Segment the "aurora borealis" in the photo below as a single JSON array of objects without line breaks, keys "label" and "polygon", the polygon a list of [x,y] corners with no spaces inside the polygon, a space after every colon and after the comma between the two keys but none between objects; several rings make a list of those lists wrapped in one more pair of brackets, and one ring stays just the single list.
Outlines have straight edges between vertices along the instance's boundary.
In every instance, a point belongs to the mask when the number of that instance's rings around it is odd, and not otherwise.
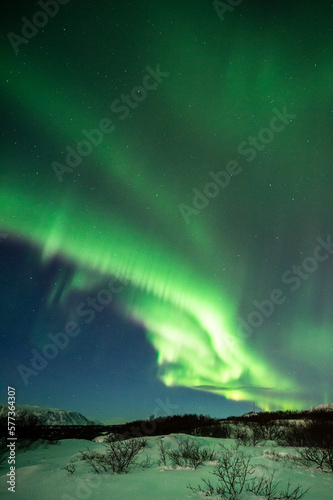
[{"label": "aurora borealis", "polygon": [[102,419],[148,417],[156,406],[155,401],[169,399],[180,413],[192,412],[223,416],[251,410],[253,400],[262,409],[298,409],[332,401],[333,252],[331,191],[333,184],[331,141],[333,113],[331,94],[333,73],[332,6],[319,7],[308,1],[300,7],[281,2],[241,2],[221,18],[211,2],[143,2],[98,2],[84,6],[72,0],[61,4],[58,12],[15,53],[7,33],[22,35],[22,16],[30,20],[41,7],[14,2],[2,21],[1,95],[2,99],[0,228],[1,280],[1,381],[4,395],[7,385],[16,386],[20,404],[62,407]]}]

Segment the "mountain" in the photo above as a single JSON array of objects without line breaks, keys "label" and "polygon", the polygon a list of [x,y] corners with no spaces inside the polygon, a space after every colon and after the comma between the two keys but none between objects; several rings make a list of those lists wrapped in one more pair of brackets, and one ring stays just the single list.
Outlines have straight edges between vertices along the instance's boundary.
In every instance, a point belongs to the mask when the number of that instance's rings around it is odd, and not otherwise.
[{"label": "mountain", "polygon": [[[46,408],[38,406],[24,405],[16,405],[16,415],[18,416],[21,411],[26,411],[35,415],[43,418],[44,425],[81,425],[85,426],[90,425],[104,425],[103,423],[97,420],[93,419],[89,419],[84,416],[79,412],[62,410],[54,408]],[[0,416],[7,416],[8,406],[0,403]]]},{"label": "mountain", "polygon": [[328,403],[326,404],[322,404],[309,408],[308,412],[319,411],[333,411],[333,403]]}]

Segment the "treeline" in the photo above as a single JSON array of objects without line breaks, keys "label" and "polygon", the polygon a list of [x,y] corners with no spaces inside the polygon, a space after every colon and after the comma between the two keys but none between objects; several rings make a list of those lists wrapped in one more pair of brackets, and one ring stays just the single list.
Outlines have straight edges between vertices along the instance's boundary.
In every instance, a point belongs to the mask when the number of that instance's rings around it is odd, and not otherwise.
[{"label": "treeline", "polygon": [[284,411],[266,412],[250,413],[239,417],[231,416],[225,419],[226,421],[243,422],[265,422],[275,420],[299,420],[303,419],[308,420],[326,420],[333,421],[333,411],[327,411],[320,409],[321,410],[307,411],[292,411],[290,410]]},{"label": "treeline", "polygon": [[[151,436],[175,433],[195,434],[198,429],[204,427],[209,427],[218,423],[218,420],[208,416],[192,414],[178,415],[169,416],[146,420],[138,420],[124,424],[114,425],[95,426],[69,425],[44,425],[42,418],[27,412],[19,412],[16,418],[16,438],[21,442],[42,440],[52,442],[61,439],[67,439],[71,438],[92,440],[97,436],[101,434],[116,434],[125,438]],[[7,419],[3,416],[0,420],[0,437],[7,437]]]},{"label": "treeline", "polygon": [[149,435],[153,436],[156,435],[161,435],[175,433],[195,434],[196,429],[216,424],[219,421],[209,416],[193,414],[185,414],[183,415],[175,415],[155,418],[151,418],[148,420],[139,420],[122,425],[121,428],[116,432],[125,434],[129,437],[141,437]]},{"label": "treeline", "polygon": [[[114,434],[124,438],[153,436],[177,433],[225,438],[231,437],[231,426],[239,424],[249,425],[257,423],[263,426],[289,420],[298,420],[328,422],[333,422],[333,412],[320,410],[311,412],[307,411],[303,412],[287,411],[253,413],[238,417],[232,416],[225,419],[217,419],[203,414],[199,415],[195,414],[176,415],[140,420],[118,425],[93,425],[89,426],[75,425],[44,425],[43,418],[26,411],[19,412],[16,417],[16,437],[22,446],[31,446],[33,442],[40,440],[51,443],[61,439],[81,439],[92,440],[99,435]],[[7,438],[7,418],[3,416],[0,420],[0,438]],[[270,425],[269,429],[274,428]]]}]

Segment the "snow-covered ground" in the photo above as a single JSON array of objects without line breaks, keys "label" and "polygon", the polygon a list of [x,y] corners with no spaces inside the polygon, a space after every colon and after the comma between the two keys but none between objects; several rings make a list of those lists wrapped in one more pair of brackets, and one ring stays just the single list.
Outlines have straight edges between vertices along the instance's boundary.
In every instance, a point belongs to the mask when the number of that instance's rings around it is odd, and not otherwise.
[{"label": "snow-covered ground", "polygon": [[[75,473],[71,474],[63,468],[82,451],[89,449],[100,452],[105,452],[104,443],[81,440],[62,440],[58,444],[24,452],[16,452],[16,493],[7,491],[8,466],[6,461],[0,472],[0,496],[2,500],[13,498],[17,500],[86,500],[90,499],[113,500],[181,500],[186,499],[199,500],[204,498],[203,494],[191,492],[187,487],[188,483],[194,486],[201,483],[201,478],[206,478],[215,483],[216,479],[211,473],[214,467],[212,462],[200,466],[196,469],[186,468],[174,468],[170,466],[158,465],[159,456],[158,445],[162,440],[165,444],[169,443],[172,449],[177,447],[180,439],[188,438],[197,442],[202,446],[213,448],[220,452],[219,442],[229,448],[235,448],[235,440],[197,437],[178,434],[168,436],[147,437],[147,445],[143,450],[138,460],[139,463],[149,455],[153,461],[149,468],[136,467],[127,474],[92,474],[86,461],[77,461]],[[273,452],[281,454],[291,453],[295,450],[275,446],[274,442],[269,442],[264,445],[255,447],[241,446],[237,449],[251,456],[251,463],[257,466],[256,475],[270,475],[275,471],[275,479],[281,481],[281,489],[290,479],[293,486],[301,484],[304,489],[310,487],[309,492],[304,496],[304,500],[333,500],[333,474],[320,472],[314,468],[310,469],[288,464],[281,460],[276,461]],[[265,497],[256,497],[249,493],[242,493],[241,500],[263,499]],[[219,498],[213,495],[212,500]]]}]

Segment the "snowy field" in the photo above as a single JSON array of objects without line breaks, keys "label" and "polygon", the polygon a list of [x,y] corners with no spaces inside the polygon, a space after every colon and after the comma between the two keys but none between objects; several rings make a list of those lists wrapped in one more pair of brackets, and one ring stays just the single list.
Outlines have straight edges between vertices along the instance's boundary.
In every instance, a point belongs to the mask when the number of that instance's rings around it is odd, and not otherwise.
[{"label": "snowy field", "polygon": [[[14,493],[7,491],[8,467],[7,462],[2,463],[3,467],[0,471],[0,499],[33,500],[86,500],[90,499],[113,500],[166,500],[201,499],[206,498],[203,493],[193,492],[186,485],[203,485],[201,478],[211,479],[212,484],[217,484],[217,478],[211,474],[217,462],[207,462],[196,469],[189,467],[172,467],[170,463],[160,464],[159,443],[163,442],[170,450],[177,449],[179,442],[187,438],[199,444],[200,448],[204,447],[215,448],[215,452],[222,452],[219,442],[232,451],[236,446],[236,440],[188,436],[181,434],[172,434],[168,436],[147,437],[147,443],[137,460],[137,465],[126,474],[100,473],[92,473],[87,462],[81,460],[75,461],[75,470],[72,475],[64,467],[80,457],[80,451],[92,450],[98,452],[106,452],[104,443],[81,440],[63,440],[52,446],[16,453],[16,489]],[[293,488],[299,484],[304,489],[310,487],[303,500],[333,500],[333,474],[322,472],[313,468],[306,468],[278,459],[276,454],[282,456],[288,453],[295,453],[295,449],[277,447],[273,441],[263,445],[251,446],[239,446],[237,451],[251,456],[250,464],[257,467],[253,476],[269,476],[275,471],[275,481],[281,481],[278,489],[284,489],[290,479]],[[238,498],[242,500],[263,499],[268,497],[258,496],[243,491]],[[149,466],[144,468],[140,465],[147,457],[151,457]],[[212,495],[213,500],[221,497]]]}]

